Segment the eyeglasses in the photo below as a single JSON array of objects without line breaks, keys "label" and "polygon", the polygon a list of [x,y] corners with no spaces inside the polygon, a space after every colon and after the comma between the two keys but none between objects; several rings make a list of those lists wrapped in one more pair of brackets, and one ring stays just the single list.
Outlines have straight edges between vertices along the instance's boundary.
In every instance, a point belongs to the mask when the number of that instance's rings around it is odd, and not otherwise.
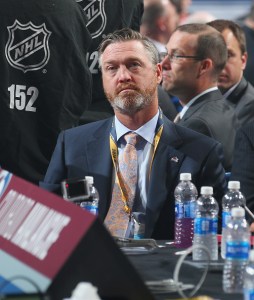
[{"label": "eyeglasses", "polygon": [[170,62],[174,62],[178,61],[182,58],[192,59],[197,60],[203,60],[203,58],[199,56],[193,56],[185,55],[169,54],[165,52],[161,52],[160,55],[160,61],[163,61],[165,58],[166,57],[168,58]]}]

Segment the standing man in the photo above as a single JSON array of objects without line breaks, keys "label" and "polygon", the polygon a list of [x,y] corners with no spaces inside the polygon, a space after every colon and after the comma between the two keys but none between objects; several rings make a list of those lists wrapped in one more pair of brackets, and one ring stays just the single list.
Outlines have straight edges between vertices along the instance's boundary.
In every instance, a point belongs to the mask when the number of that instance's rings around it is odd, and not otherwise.
[{"label": "standing man", "polygon": [[127,27],[137,31],[140,31],[141,19],[143,14],[144,8],[143,0],[127,0],[122,1],[108,0],[75,0],[83,10],[88,19],[87,28],[91,34],[92,42],[87,54],[86,57],[89,68],[92,75],[93,82],[92,87],[92,101],[88,109],[84,111],[79,124],[83,124],[111,117],[114,113],[104,94],[103,89],[100,70],[98,60],[98,47],[102,40],[107,34],[119,29]]},{"label": "standing man", "polygon": [[158,105],[157,87],[162,77],[162,69],[156,48],[151,41],[137,32],[127,29],[123,29],[108,35],[101,44],[99,50],[99,60],[101,68],[104,90],[107,97],[115,112],[115,117],[74,128],[61,133],[45,178],[40,187],[56,192],[60,192],[60,184],[63,179],[82,177],[86,175],[94,176],[94,181],[100,195],[99,216],[113,235],[132,238],[137,230],[142,237],[152,237],[158,239],[172,239],[174,230],[174,190],[179,180],[180,172],[190,172],[194,182],[199,190],[202,185],[209,185],[214,187],[216,197],[219,201],[225,190],[225,174],[221,164],[222,154],[220,144],[212,139],[188,129],[177,125],[168,120],[161,112]]},{"label": "standing man", "polygon": [[247,55],[245,34],[242,28],[234,22],[229,20],[218,20],[213,21],[208,24],[220,32],[224,38],[228,49],[228,58],[226,64],[219,77],[218,86],[226,102],[230,104],[234,107],[236,115],[241,125],[254,120],[254,87],[244,78],[243,73],[247,63]]},{"label": "standing man", "polygon": [[224,39],[218,31],[206,24],[187,24],[178,27],[172,35],[167,45],[168,52],[162,62],[163,70],[163,87],[170,93],[178,97],[183,107],[176,121],[179,125],[190,128],[201,133],[213,138],[222,144],[225,158],[223,165],[226,171],[230,171],[232,162],[232,156],[235,134],[235,119],[234,110],[231,106],[224,103],[221,92],[218,90],[217,85],[219,75],[225,65],[227,58],[227,49]]},{"label": "standing man", "polygon": [[86,54],[92,38],[86,27],[86,18],[80,7],[72,0],[9,0],[0,2],[0,63],[1,67],[0,78],[0,120],[1,124],[0,155],[0,166],[17,175],[36,184],[44,177],[60,131],[77,125],[81,114],[87,107],[91,99],[91,76],[86,61]]}]

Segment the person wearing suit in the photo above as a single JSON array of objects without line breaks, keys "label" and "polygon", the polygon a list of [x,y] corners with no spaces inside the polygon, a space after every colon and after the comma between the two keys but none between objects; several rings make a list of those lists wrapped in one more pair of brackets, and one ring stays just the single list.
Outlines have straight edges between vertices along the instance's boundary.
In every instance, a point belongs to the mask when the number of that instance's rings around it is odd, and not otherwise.
[{"label": "person wearing suit", "polygon": [[183,25],[178,27],[171,36],[167,45],[168,53],[162,61],[163,71],[163,87],[173,95],[178,97],[183,107],[176,122],[180,125],[194,130],[213,138],[222,144],[225,158],[223,164],[226,171],[230,171],[231,168],[235,134],[235,116],[234,109],[229,105],[224,103],[222,95],[217,86],[218,77],[226,62],[227,58],[227,49],[224,39],[218,31],[206,24],[194,24]]},{"label": "person wearing suit", "polygon": [[254,122],[251,122],[239,128],[236,135],[233,162],[230,180],[236,180],[240,181],[241,186],[241,190],[246,198],[246,203],[249,209],[254,212],[254,151]]},{"label": "person wearing suit", "polygon": [[209,23],[208,24],[220,32],[224,38],[228,49],[228,58],[226,64],[219,77],[218,86],[223,95],[225,101],[233,106],[238,120],[241,125],[254,120],[254,86],[244,78],[243,73],[247,63],[247,53],[245,33],[241,27],[236,23],[230,20],[217,19]]},{"label": "person wearing suit", "polygon": [[[219,202],[226,189],[225,173],[221,163],[223,154],[219,143],[201,134],[173,123],[164,116],[158,105],[157,87],[162,77],[162,69],[156,48],[146,37],[137,32],[126,28],[112,33],[105,37],[100,46],[99,52],[103,83],[105,93],[115,112],[114,117],[84,125],[64,131],[59,136],[58,141],[48,169],[41,187],[53,192],[60,192],[60,182],[67,178],[78,178],[89,175],[94,177],[94,182],[100,194],[99,211],[100,220],[106,220],[112,205],[112,190],[119,175],[118,159],[123,151],[125,144],[123,136],[129,132],[136,132],[140,137],[141,141],[138,150],[138,180],[135,200],[145,215],[145,228],[144,237],[159,239],[174,239],[174,190],[179,180],[180,172],[190,172],[194,183],[199,190],[201,186],[206,185],[213,186],[216,198]],[[128,200],[118,199],[122,209],[129,204]]]}]

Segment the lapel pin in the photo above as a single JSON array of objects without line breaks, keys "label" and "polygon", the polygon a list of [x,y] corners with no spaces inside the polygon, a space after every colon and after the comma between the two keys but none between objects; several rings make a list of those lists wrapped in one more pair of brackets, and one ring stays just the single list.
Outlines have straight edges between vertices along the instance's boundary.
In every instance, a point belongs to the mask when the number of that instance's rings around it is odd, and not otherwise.
[{"label": "lapel pin", "polygon": [[171,162],[172,161],[177,163],[179,161],[178,157],[175,156],[171,158]]}]

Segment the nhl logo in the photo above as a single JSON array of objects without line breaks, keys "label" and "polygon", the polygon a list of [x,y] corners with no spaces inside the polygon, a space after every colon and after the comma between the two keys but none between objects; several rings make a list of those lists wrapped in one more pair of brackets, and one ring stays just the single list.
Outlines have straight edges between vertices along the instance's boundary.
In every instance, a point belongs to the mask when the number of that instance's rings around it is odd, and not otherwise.
[{"label": "nhl logo", "polygon": [[[104,7],[105,5],[105,0],[90,0],[88,4],[83,8],[88,19],[87,27],[93,39],[101,35],[103,31],[105,28],[107,20]],[[79,2],[81,1],[77,0],[75,1]]]},{"label": "nhl logo", "polygon": [[51,32],[46,29],[45,23],[38,26],[34,25],[31,21],[26,24],[22,24],[16,19],[12,26],[7,26],[8,30],[9,36],[5,49],[5,54],[7,60],[11,66],[24,72],[38,70],[42,68],[46,65],[48,61],[50,56],[50,52],[48,43]]}]

